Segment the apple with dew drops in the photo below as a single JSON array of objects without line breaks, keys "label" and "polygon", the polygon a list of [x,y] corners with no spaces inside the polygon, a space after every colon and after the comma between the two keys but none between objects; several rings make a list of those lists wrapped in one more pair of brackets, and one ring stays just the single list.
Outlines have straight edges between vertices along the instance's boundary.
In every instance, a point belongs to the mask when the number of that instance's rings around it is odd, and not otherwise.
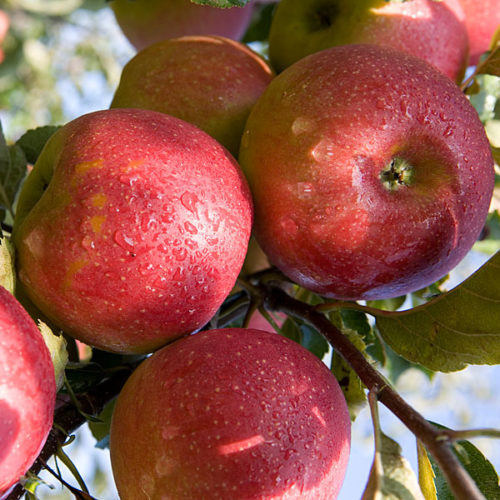
[{"label": "apple with dew drops", "polygon": [[296,283],[325,296],[348,300],[388,298],[403,295],[429,285],[449,272],[469,251],[484,226],[494,186],[493,161],[489,143],[476,111],[454,83],[425,61],[400,51],[373,45],[347,45],[327,49],[302,59],[277,76],[262,95],[252,110],[243,136],[239,159],[253,192],[255,207],[255,236],[270,260]]},{"label": "apple with dew drops", "polygon": [[187,35],[218,35],[237,40],[241,39],[250,23],[253,10],[253,4],[242,7],[220,8],[197,4],[188,0],[113,0],[110,4],[118,24],[126,37],[136,49],[140,50],[155,42]]},{"label": "apple with dew drops", "polygon": [[252,224],[252,200],[246,181],[234,159],[223,146],[195,126],[163,113],[139,109],[112,109],[85,114],[65,125],[50,138],[22,189],[14,224],[13,238],[17,251],[17,268],[20,282],[31,301],[54,323],[70,335],[90,345],[114,352],[129,353],[151,352],[174,338],[190,333],[202,327],[210,320],[233,287],[244,260]]},{"label": "apple with dew drops", "polygon": [[0,497],[8,491],[30,468],[44,445],[52,425],[56,394],[56,386],[54,368],[48,349],[36,324],[12,294],[0,285],[0,463]]},{"label": "apple with dew drops", "polygon": [[475,0],[459,0],[465,13],[465,23],[469,37],[470,53],[469,62],[472,66],[477,64],[482,54],[490,49],[490,44],[497,29],[500,29],[500,3],[496,0],[482,0],[480,3]]},{"label": "apple with dew drops", "polygon": [[273,73],[264,59],[243,44],[226,38],[213,36],[186,36],[156,43],[140,51],[125,65],[111,104],[111,108],[128,107],[149,109],[166,113],[177,117],[196,125],[220,142],[234,155],[238,154],[241,137],[246,120],[254,103],[273,78]]},{"label": "apple with dew drops", "polygon": [[330,500],[336,498],[343,481],[350,450],[350,419],[345,399],[337,381],[323,362],[300,345],[278,334],[251,329],[234,328],[204,331],[172,343],[145,360],[131,376],[118,397],[111,424],[110,449],[114,478],[122,500],[157,499],[166,493],[170,499],[246,499]]},{"label": "apple with dew drops", "polygon": [[468,39],[464,21],[465,16],[458,0],[412,0],[401,2],[401,0],[313,0],[309,1],[297,0],[281,0],[278,5],[272,22],[269,40],[269,51],[271,61],[276,70],[280,71],[305,56],[336,45],[355,44],[374,44],[387,46],[407,52],[424,59],[434,65],[453,80],[458,82],[462,80],[467,65],[468,51]]}]

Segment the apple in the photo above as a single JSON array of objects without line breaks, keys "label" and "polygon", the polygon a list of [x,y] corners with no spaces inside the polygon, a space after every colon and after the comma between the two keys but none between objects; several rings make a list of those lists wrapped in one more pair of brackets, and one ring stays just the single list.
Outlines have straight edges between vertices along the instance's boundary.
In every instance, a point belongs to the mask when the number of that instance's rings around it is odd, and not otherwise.
[{"label": "apple", "polygon": [[314,355],[298,344],[277,334],[258,330],[233,328],[201,332],[168,345],[143,362],[128,380],[118,398],[111,422],[110,451],[114,477],[121,500],[157,498],[167,495],[169,499],[273,499],[330,500],[336,498],[343,480],[350,449],[350,419],[343,394],[338,383],[328,368]]},{"label": "apple", "polygon": [[218,8],[196,4],[188,0],[112,0],[111,5],[117,22],[124,34],[133,46],[138,50],[142,49],[151,44],[163,40],[188,35],[218,35],[237,40],[242,38],[250,22],[252,15],[253,5],[248,5],[244,7]]},{"label": "apple", "polygon": [[195,126],[163,113],[139,109],[114,109],[93,112],[75,119],[60,129],[50,138],[22,189],[14,222],[13,239],[16,246],[18,275],[28,297],[48,319],[74,338],[92,346],[118,353],[144,353],[153,351],[174,338],[193,332],[208,322],[231,290],[243,264],[251,229],[253,208],[248,186],[234,158],[216,141]]},{"label": "apple", "polygon": [[131,59],[124,68],[110,107],[134,107],[155,110],[175,116],[196,125],[226,146],[233,155],[237,156],[242,133],[248,115],[254,103],[273,78],[272,71],[263,59],[245,45],[223,37],[209,36],[190,36],[161,41],[144,49]]},{"label": "apple", "polygon": [[0,497],[4,494],[28,471],[40,452],[52,427],[56,393],[54,369],[49,352],[35,323],[14,296],[0,285],[0,466]]},{"label": "apple", "polygon": [[460,0],[463,9],[465,14],[465,24],[468,32],[470,48],[469,64],[476,65],[479,61],[480,56],[485,52],[489,50],[491,40],[495,32],[500,26],[500,5],[498,0],[482,0],[480,3],[475,0]]},{"label": "apple", "polygon": [[258,100],[249,117],[242,141],[239,160],[253,192],[255,208],[255,236],[272,263],[294,282],[322,295],[345,300],[374,299],[396,297],[428,285],[443,276],[463,258],[476,240],[485,222],[494,184],[493,161],[488,140],[477,113],[455,83],[423,60],[396,50],[374,45],[347,45],[330,48],[303,58],[277,76]]},{"label": "apple", "polygon": [[269,51],[271,62],[275,69],[280,71],[306,55],[337,45],[368,43],[393,47],[423,58],[434,65],[455,81],[461,81],[467,65],[468,49],[468,40],[464,20],[464,15],[458,0],[414,0],[402,1],[366,0],[361,1],[343,0],[280,0],[273,18],[269,38]]},{"label": "apple", "polygon": [[[10,20],[6,12],[2,10],[0,10],[0,47],[4,40],[7,34],[9,28],[10,22]],[[0,48],[0,63],[3,61],[4,57],[4,53],[2,49]]]}]

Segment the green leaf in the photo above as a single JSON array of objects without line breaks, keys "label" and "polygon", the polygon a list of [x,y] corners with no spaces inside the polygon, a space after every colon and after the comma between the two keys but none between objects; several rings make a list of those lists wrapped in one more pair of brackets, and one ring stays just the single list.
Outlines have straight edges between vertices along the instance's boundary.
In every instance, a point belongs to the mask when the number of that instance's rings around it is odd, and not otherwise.
[{"label": "green leaf", "polygon": [[425,304],[409,310],[391,313],[384,311],[373,311],[380,334],[390,347],[401,356],[430,370],[446,372],[460,370],[468,364],[500,364],[500,252],[498,252],[468,279],[452,290],[439,296]]},{"label": "green leaf", "polygon": [[238,7],[242,7],[246,5],[250,0],[191,0],[193,3],[215,7],[222,8]]},{"label": "green leaf", "polygon": [[101,422],[89,422],[88,425],[93,435],[96,440],[96,447],[100,449],[104,449],[109,448],[109,435],[111,423],[112,416],[116,400],[113,400],[105,406],[103,410],[98,417]]},{"label": "green leaf", "polygon": [[[354,421],[357,417],[360,411],[365,407],[367,399],[365,392],[365,387],[356,373],[344,359],[335,351],[332,353],[331,370],[337,379],[342,390],[347,403],[351,420]],[[366,347],[360,334],[353,330],[344,330],[343,332],[349,339],[361,352],[365,352]]]},{"label": "green leaf", "polygon": [[500,215],[497,209],[489,214],[484,229],[483,234],[481,239],[475,243],[474,250],[489,254],[495,254],[500,248]]},{"label": "green leaf", "polygon": [[273,4],[259,6],[259,10],[254,14],[251,23],[246,32],[242,40],[243,43],[249,43],[257,41],[267,41],[269,37],[269,33],[275,6],[275,4]]},{"label": "green leaf", "polygon": [[418,476],[419,484],[425,500],[437,500],[437,492],[435,484],[435,476],[430,459],[424,445],[417,439],[418,472]]},{"label": "green leaf", "polygon": [[287,318],[281,329],[281,334],[297,342],[313,353],[319,358],[322,359],[329,350],[329,344],[320,333],[309,325],[298,320],[290,318]]},{"label": "green leaf", "polygon": [[424,500],[423,496],[416,477],[409,463],[401,454],[401,448],[398,443],[381,432],[376,397],[373,393],[369,393],[369,399],[374,429],[375,453],[373,462],[366,487],[361,500]]},{"label": "green leaf", "polygon": [[27,160],[30,164],[34,165],[47,141],[61,126],[44,126],[27,131],[24,135],[20,137],[16,144],[18,146],[23,150]]},{"label": "green leaf", "polygon": [[27,170],[27,162],[22,149],[16,145],[11,146],[7,146],[0,124],[0,220],[4,220],[5,212],[9,212],[13,219],[14,213],[13,208],[15,197],[22,181],[26,174]]},{"label": "green leaf", "polygon": [[497,46],[488,56],[478,67],[476,71],[477,74],[487,74],[496,76],[500,76],[500,46]]},{"label": "green leaf", "polygon": [[10,293],[14,294],[15,289],[16,277],[14,262],[14,247],[6,237],[0,237],[0,285],[7,289]]},{"label": "green leaf", "polygon": [[[481,452],[481,451],[470,442],[465,440],[459,440],[453,446],[453,450],[455,454],[476,484],[487,500],[500,500],[500,488],[498,475],[492,465]],[[435,483],[439,500],[456,500],[450,489],[442,472],[432,456],[429,455],[435,476]]]},{"label": "green leaf", "polygon": [[64,384],[64,379],[65,369],[68,362],[68,353],[66,347],[66,342],[62,334],[58,335],[54,334],[50,327],[39,319],[38,326],[40,331],[49,350],[54,367],[57,390],[61,389]]}]

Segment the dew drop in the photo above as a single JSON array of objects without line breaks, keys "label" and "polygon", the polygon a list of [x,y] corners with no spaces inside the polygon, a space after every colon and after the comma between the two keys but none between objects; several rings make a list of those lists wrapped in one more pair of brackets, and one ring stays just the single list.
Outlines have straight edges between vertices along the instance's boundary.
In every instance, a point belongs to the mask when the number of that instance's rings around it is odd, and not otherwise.
[{"label": "dew drop", "polygon": [[122,248],[128,251],[130,251],[134,249],[135,242],[134,241],[131,237],[127,236],[123,231],[119,230],[114,233],[113,240]]},{"label": "dew drop", "polygon": [[281,226],[284,232],[290,236],[295,236],[298,230],[298,226],[296,222],[290,217],[286,217],[281,220]]},{"label": "dew drop", "polygon": [[188,210],[194,214],[198,216],[196,205],[199,201],[197,197],[194,193],[189,192],[185,192],[181,197],[181,202],[184,207]]},{"label": "dew drop", "polygon": [[185,247],[177,247],[172,250],[172,253],[177,261],[181,261],[186,259],[187,255],[187,251]]}]

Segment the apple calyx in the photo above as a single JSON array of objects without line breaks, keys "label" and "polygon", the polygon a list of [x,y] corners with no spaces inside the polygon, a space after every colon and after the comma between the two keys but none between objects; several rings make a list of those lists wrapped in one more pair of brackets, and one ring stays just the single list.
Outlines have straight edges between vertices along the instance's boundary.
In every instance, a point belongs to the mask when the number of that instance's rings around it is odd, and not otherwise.
[{"label": "apple calyx", "polygon": [[319,30],[326,29],[332,26],[333,20],[337,17],[338,13],[338,9],[336,5],[324,5],[315,12],[314,21],[314,27]]},{"label": "apple calyx", "polygon": [[380,173],[380,179],[383,185],[387,190],[392,191],[398,190],[401,186],[411,186],[414,174],[414,167],[405,159],[399,157],[395,157],[384,167]]}]

